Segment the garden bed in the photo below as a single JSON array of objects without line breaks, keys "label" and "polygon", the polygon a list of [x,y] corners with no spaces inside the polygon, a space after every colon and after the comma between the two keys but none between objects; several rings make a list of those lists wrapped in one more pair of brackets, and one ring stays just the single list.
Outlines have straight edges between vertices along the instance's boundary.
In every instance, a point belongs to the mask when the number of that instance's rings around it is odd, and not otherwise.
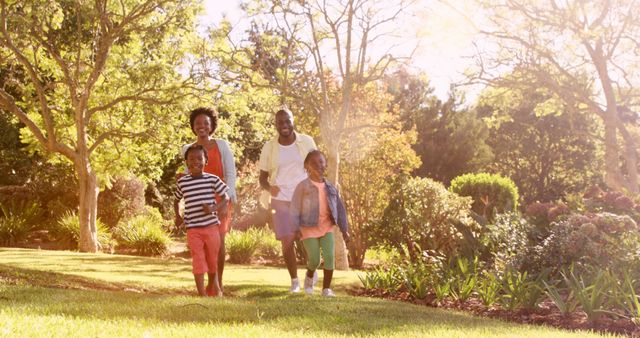
[{"label": "garden bed", "polygon": [[587,330],[625,335],[633,337],[640,337],[640,326],[635,325],[631,320],[623,318],[616,319],[604,316],[590,323],[585,313],[578,311],[564,315],[560,313],[551,301],[543,301],[534,309],[519,309],[508,311],[497,306],[485,307],[479,299],[470,299],[464,302],[447,300],[437,303],[434,295],[430,294],[424,299],[418,299],[412,296],[407,292],[390,293],[382,290],[369,290],[362,288],[355,288],[350,290],[351,294],[357,296],[371,297],[403,301],[419,305],[470,312],[476,315],[489,317],[517,323],[540,325],[544,325],[571,330]]}]

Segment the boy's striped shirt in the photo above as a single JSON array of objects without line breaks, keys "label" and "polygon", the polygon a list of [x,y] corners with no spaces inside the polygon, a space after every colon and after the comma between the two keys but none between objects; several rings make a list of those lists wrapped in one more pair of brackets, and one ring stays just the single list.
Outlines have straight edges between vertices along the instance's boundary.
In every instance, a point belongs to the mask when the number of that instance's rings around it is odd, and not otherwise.
[{"label": "boy's striped shirt", "polygon": [[185,198],[185,208],[184,223],[187,228],[198,227],[202,227],[210,225],[216,225],[220,223],[216,212],[209,214],[205,214],[202,205],[205,203],[215,205],[215,196],[224,194],[228,191],[228,187],[218,176],[204,172],[200,177],[193,177],[190,175],[186,175],[180,178],[177,183],[177,189],[174,196],[179,200]]}]

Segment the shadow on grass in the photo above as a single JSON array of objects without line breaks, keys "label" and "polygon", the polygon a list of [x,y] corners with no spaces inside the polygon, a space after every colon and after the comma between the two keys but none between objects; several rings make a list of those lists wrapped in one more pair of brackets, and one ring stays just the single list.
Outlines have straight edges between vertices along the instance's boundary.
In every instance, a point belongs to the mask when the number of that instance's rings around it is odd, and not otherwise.
[{"label": "shadow on grass", "polygon": [[507,332],[518,325],[474,317],[464,314],[391,301],[339,295],[336,299],[325,299],[318,295],[290,294],[287,286],[277,286],[254,283],[234,284],[225,286],[225,299],[190,297],[195,294],[193,288],[157,289],[142,288],[135,284],[112,282],[72,275],[19,268],[0,264],[0,291],[4,291],[0,298],[0,310],[5,309],[27,315],[57,315],[82,321],[97,318],[106,321],[121,322],[141,320],[159,325],[171,324],[226,325],[264,325],[296,335],[305,333],[316,336],[335,335],[388,335],[407,331],[424,335],[437,335],[443,331],[460,332],[471,331],[493,332],[496,328]]}]

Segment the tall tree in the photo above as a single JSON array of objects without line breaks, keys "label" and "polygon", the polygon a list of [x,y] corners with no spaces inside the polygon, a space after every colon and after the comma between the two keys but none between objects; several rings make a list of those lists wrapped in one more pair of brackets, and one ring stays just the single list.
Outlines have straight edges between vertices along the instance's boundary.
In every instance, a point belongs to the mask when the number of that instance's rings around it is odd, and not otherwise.
[{"label": "tall tree", "polygon": [[[483,45],[488,47],[477,54],[478,70],[472,79],[502,87],[511,87],[519,83],[536,83],[550,90],[570,107],[589,112],[600,119],[604,127],[604,143],[605,183],[612,188],[639,192],[636,142],[620,114],[626,109],[638,111],[638,87],[640,79],[640,69],[638,65],[638,53],[640,37],[640,6],[636,0],[614,0],[592,1],[575,0],[553,1],[503,0],[478,0],[479,4],[485,11],[481,32],[486,38]],[[522,77],[503,77],[505,70],[520,70]],[[488,45],[487,41],[496,42],[495,46]]]},{"label": "tall tree", "polygon": [[421,159],[422,163],[413,173],[420,176],[432,178],[442,182],[446,185],[455,177],[465,173],[477,171],[492,160],[493,154],[486,142],[489,135],[488,130],[482,120],[478,118],[473,110],[463,107],[462,99],[455,97],[456,93],[452,91],[450,98],[444,103],[435,96],[427,78],[423,75],[417,75],[411,74],[404,70],[400,70],[391,75],[386,77],[385,82],[389,84],[388,91],[393,96],[390,109],[400,116],[405,130],[415,129],[418,137],[412,147]]},{"label": "tall tree", "polygon": [[[289,52],[286,56],[286,60],[299,60],[293,52],[301,52],[309,62],[300,67],[298,72],[279,72],[279,81],[273,82],[273,88],[283,95],[287,102],[303,99],[308,99],[304,106],[312,111],[318,118],[321,143],[327,151],[329,164],[328,175],[331,181],[339,183],[339,171],[341,159],[341,146],[348,131],[346,125],[347,119],[357,115],[353,106],[354,94],[369,84],[381,80],[391,66],[403,60],[407,60],[410,55],[399,55],[396,51],[398,36],[394,34],[399,22],[406,23],[403,17],[414,1],[397,0],[391,1],[372,0],[306,1],[289,0],[285,1],[262,0],[251,3],[244,8],[258,20],[260,16],[274,23],[284,34],[284,50]],[[340,235],[338,235],[336,255],[338,269],[347,268],[346,251]],[[306,78],[306,80],[289,81],[295,75]],[[299,86],[306,83],[313,86]]]},{"label": "tall tree", "polygon": [[53,160],[65,160],[73,163],[78,181],[80,231],[79,250],[94,253],[99,247],[96,228],[97,200],[100,185],[108,184],[111,176],[125,174],[142,165],[152,168],[148,175],[160,174],[160,166],[152,166],[174,148],[165,145],[175,134],[175,112],[185,95],[182,89],[189,83],[176,70],[184,58],[184,44],[192,30],[192,21],[199,8],[192,0],[85,1],[73,0],[46,0],[22,1],[0,0],[0,54],[12,67],[7,76],[15,81],[5,81],[0,91],[0,108],[16,116],[26,127],[24,138],[50,154]]},{"label": "tall tree", "polygon": [[501,88],[484,90],[478,101],[477,107],[478,115],[488,121],[490,135],[488,142],[495,154],[495,159],[488,167],[489,171],[496,172],[511,178],[518,187],[525,206],[535,201],[554,201],[570,193],[579,193],[589,186],[598,182],[602,166],[601,151],[599,144],[601,125],[586,112],[571,112],[562,101],[545,89],[531,85],[524,88]]}]

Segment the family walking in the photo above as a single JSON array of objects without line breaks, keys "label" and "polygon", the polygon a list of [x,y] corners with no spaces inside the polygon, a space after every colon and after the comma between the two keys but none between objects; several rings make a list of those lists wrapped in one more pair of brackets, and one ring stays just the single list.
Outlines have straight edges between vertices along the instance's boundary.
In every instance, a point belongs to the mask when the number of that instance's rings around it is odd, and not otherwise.
[{"label": "family walking", "polygon": [[[324,261],[322,290],[321,294],[326,297],[336,297],[330,287],[334,268],[334,225],[338,226],[346,242],[350,240],[345,208],[336,188],[325,179],[326,157],[317,148],[312,137],[294,131],[293,114],[287,109],[281,109],[275,115],[275,124],[277,135],[263,146],[259,162],[259,182],[269,203],[275,237],[281,242],[283,256],[291,282],[290,292],[297,293],[301,291],[298,275],[294,243],[298,237],[302,240],[308,259],[304,282],[304,292],[311,295],[317,280],[317,270],[320,265],[320,257]],[[217,127],[218,116],[215,110],[208,108],[198,108],[190,112],[190,126],[197,139],[194,143],[185,145],[181,152],[186,164],[184,174],[179,174],[175,196],[176,227],[184,223],[187,230],[187,243],[192,255],[192,267],[198,293],[202,296],[223,296],[222,277],[226,253],[223,239],[230,228],[232,204],[236,202],[235,182],[236,178],[235,160],[226,140],[211,138]],[[179,203],[182,198],[185,202],[184,218],[179,215]],[[204,273],[208,276],[208,285],[204,285]]]}]

